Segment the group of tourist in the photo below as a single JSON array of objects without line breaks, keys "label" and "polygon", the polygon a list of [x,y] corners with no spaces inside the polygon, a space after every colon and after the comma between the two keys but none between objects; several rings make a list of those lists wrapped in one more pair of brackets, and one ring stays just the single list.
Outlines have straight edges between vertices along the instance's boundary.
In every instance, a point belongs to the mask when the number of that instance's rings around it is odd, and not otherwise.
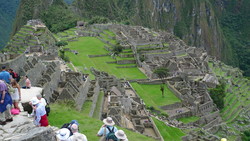
[{"label": "group of tourist", "polygon": [[[115,125],[115,123],[111,117],[108,117],[103,120],[104,126],[103,124],[101,128],[100,129],[97,134],[98,137],[100,137],[100,141],[128,141],[127,137],[123,130],[118,130],[117,127],[113,126]],[[77,121],[75,120],[73,120],[69,123],[64,124],[61,128],[56,134],[57,139],[60,141],[87,141],[87,137],[83,134],[79,133],[79,125]]]},{"label": "group of tourist", "polygon": [[[15,109],[19,111],[20,111],[20,109],[18,105],[21,100],[21,91],[18,82],[20,79],[19,75],[11,69],[7,70],[5,66],[2,66],[2,70],[0,73],[0,114],[0,125],[4,125],[8,122],[14,121],[11,115],[12,103],[14,108]],[[30,80],[29,80],[27,76],[26,77],[26,86],[23,87],[26,88],[30,88],[31,86]]]}]

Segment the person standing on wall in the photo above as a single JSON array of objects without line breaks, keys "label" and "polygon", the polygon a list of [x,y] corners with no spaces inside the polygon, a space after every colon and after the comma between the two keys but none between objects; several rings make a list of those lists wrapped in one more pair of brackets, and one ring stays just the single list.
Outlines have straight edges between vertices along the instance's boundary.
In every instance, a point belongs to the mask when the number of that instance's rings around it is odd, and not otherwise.
[{"label": "person standing on wall", "polygon": [[8,90],[7,86],[3,80],[0,80],[0,125],[4,125],[7,123],[5,122],[9,122],[13,121],[13,118],[12,118],[10,110],[11,110],[12,101],[11,97],[8,92],[7,90]]},{"label": "person standing on wall", "polygon": [[11,76],[9,72],[7,71],[6,70],[6,66],[2,66],[2,71],[0,73],[0,79],[5,81],[6,83],[10,84]]},{"label": "person standing on wall", "polygon": [[18,109],[20,112],[20,109],[18,105],[19,103],[20,100],[21,102],[21,92],[20,87],[16,80],[15,79],[11,79],[11,84],[12,86],[15,90],[16,91],[12,94],[11,95],[13,103],[15,109]]}]

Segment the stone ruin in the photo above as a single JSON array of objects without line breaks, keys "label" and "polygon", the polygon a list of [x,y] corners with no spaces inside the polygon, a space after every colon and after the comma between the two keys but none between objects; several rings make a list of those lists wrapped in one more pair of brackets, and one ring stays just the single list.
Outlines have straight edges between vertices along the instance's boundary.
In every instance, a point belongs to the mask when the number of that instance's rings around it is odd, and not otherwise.
[{"label": "stone ruin", "polygon": [[41,21],[42,20],[29,20],[26,25],[23,26],[13,37],[5,48],[4,50],[11,53],[16,54],[24,53],[29,54],[35,53],[40,57],[44,59],[48,59],[53,60],[57,55],[57,48],[55,45],[57,39],[53,36],[53,35]]},{"label": "stone ruin", "polygon": [[104,91],[105,97],[102,109],[102,119],[106,118],[108,116],[112,117],[116,124],[116,125],[129,129],[154,138],[159,140],[163,140],[160,134],[153,121],[149,116],[147,110],[146,112],[145,106],[143,102],[137,95],[135,91],[128,82],[124,81],[125,80],[120,80],[115,77],[108,74],[104,72],[100,72],[94,69],[91,69],[92,73],[96,76],[96,80],[97,80],[100,86]]}]

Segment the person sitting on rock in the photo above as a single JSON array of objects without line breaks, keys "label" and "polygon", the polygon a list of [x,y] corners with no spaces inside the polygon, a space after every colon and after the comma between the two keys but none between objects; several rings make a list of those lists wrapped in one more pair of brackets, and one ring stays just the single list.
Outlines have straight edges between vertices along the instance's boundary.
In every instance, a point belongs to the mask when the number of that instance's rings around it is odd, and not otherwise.
[{"label": "person sitting on rock", "polygon": [[34,108],[35,113],[35,117],[34,124],[37,126],[43,126],[45,127],[49,125],[45,109],[45,106],[41,103],[39,101],[36,97],[33,97],[31,100],[33,110]]},{"label": "person sitting on rock", "polygon": [[68,138],[68,141],[87,141],[87,137],[85,135],[78,132],[78,125],[76,124],[72,124],[70,128],[72,133],[74,134]]},{"label": "person sitting on rock", "polygon": [[61,129],[56,132],[56,136],[59,141],[68,141],[69,135],[70,137],[70,133],[69,129],[65,128],[63,128]]},{"label": "person sitting on rock", "polygon": [[13,118],[12,118],[10,110],[11,110],[12,100],[10,95],[7,90],[8,90],[7,86],[3,80],[0,80],[0,125],[5,125],[7,121],[8,122],[14,121],[13,120]]},{"label": "person sitting on rock", "polygon": [[12,94],[11,95],[13,103],[15,109],[18,109],[20,112],[20,109],[18,105],[19,103],[20,100],[21,102],[21,92],[20,87],[16,80],[15,79],[11,79],[11,84],[12,86],[15,90],[16,91]]},{"label": "person sitting on rock", "polygon": [[114,126],[115,124],[115,123],[111,117],[107,117],[107,118],[103,120],[104,125],[102,125],[102,126],[99,131],[98,130],[97,136],[102,137],[102,136],[106,138],[107,138],[107,135],[111,132],[115,133],[118,129]]},{"label": "person sitting on rock", "polygon": [[24,89],[30,89],[31,87],[31,83],[27,75],[25,77],[25,86],[21,87]]}]

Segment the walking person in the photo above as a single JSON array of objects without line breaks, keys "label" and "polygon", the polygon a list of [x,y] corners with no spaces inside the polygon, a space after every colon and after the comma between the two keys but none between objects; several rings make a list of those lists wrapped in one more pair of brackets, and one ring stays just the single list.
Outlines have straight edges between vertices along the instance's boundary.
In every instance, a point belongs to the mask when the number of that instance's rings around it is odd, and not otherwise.
[{"label": "walking person", "polygon": [[16,80],[15,79],[11,79],[11,83],[12,87],[16,90],[15,91],[12,95],[11,93],[11,97],[13,102],[14,108],[19,110],[20,112],[20,109],[18,105],[19,103],[20,100],[21,102],[21,92],[20,87]]},{"label": "walking person", "polygon": [[119,130],[115,132],[115,136],[117,137],[118,141],[128,141],[127,137],[123,130]]},{"label": "walking person", "polygon": [[0,80],[0,125],[4,125],[7,123],[5,122],[9,122],[13,121],[13,118],[12,118],[10,110],[11,110],[12,101],[11,97],[8,92],[7,90],[8,90],[7,86],[3,80]]}]

